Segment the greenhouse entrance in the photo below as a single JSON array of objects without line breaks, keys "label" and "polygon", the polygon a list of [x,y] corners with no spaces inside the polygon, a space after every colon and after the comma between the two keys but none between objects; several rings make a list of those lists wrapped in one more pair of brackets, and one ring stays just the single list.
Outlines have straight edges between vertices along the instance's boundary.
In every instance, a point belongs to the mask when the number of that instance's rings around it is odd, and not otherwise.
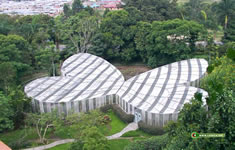
[{"label": "greenhouse entrance", "polygon": [[137,122],[141,121],[141,117],[142,119],[141,114],[142,113],[136,112],[135,111],[135,115],[134,122],[139,123]]}]

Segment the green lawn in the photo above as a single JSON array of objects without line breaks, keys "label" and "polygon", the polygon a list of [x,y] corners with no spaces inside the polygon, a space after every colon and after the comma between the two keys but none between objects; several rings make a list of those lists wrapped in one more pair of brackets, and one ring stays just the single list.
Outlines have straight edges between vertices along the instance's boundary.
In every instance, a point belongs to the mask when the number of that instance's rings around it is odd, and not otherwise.
[{"label": "green lawn", "polygon": [[17,130],[12,131],[5,133],[1,133],[0,136],[0,141],[1,139],[4,143],[9,144],[23,138],[24,136],[24,140],[30,140],[37,139],[38,137],[38,136],[34,129],[19,129]]},{"label": "green lawn", "polygon": [[72,143],[65,143],[67,144],[62,144],[49,149],[46,150],[68,150],[71,144]]},{"label": "green lawn", "polygon": [[125,123],[116,116],[113,111],[110,111],[106,114],[111,118],[111,122],[107,125],[106,125],[99,127],[99,129],[101,132],[102,133],[106,136],[109,136],[119,132],[127,126],[127,124]]},{"label": "green lawn", "polygon": [[[1,133],[0,136],[0,140],[7,144],[9,146],[14,149],[21,148],[37,147],[38,146],[43,144],[39,142],[39,138],[36,132],[35,128],[28,128],[26,129],[19,129],[12,131],[6,132],[8,133]],[[54,136],[53,132],[48,131],[46,135],[46,138],[50,139],[51,137],[55,137]],[[54,142],[54,140],[48,140],[49,143]]]},{"label": "green lawn", "polygon": [[127,146],[130,142],[131,144],[131,141],[127,139],[117,139],[115,140],[109,140],[108,142],[110,145],[110,149],[113,150],[123,150],[125,146]]}]

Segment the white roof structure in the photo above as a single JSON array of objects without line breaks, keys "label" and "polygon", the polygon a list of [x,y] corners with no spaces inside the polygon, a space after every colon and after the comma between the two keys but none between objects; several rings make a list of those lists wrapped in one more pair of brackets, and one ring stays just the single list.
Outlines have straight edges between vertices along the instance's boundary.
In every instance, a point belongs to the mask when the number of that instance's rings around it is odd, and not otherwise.
[{"label": "white roof structure", "polygon": [[145,111],[152,113],[169,114],[173,113],[177,113],[183,106],[183,104],[190,101],[196,92],[199,92],[203,94],[203,100],[208,94],[204,90],[194,87],[189,86],[190,82],[196,81],[202,77],[206,73],[206,69],[208,65],[207,61],[203,59],[190,59],[188,60],[181,61],[160,67],[141,74],[137,76],[133,77],[125,82],[121,89],[117,93],[121,99],[139,109]]},{"label": "white roof structure", "polygon": [[80,53],[70,57],[63,63],[61,71],[62,75],[59,77],[46,77],[35,80],[25,86],[25,91],[28,96],[33,98],[41,102],[56,102],[54,103],[62,102],[81,101],[79,100],[89,99],[102,96],[114,94],[118,91],[124,82],[124,78],[122,74],[112,65],[105,60],[99,57],[86,53]]},{"label": "white roof structure", "polygon": [[53,108],[58,108],[60,113],[61,112],[69,113],[67,112],[72,109],[76,112],[87,111],[109,104],[115,103],[119,104],[122,109],[128,113],[133,114],[137,111],[141,113],[145,122],[151,125],[151,124],[162,126],[168,121],[177,119],[179,110],[182,109],[183,105],[191,100],[196,92],[202,93],[204,103],[207,96],[207,92],[195,86],[199,85],[199,80],[205,75],[208,64],[206,60],[202,59],[190,59],[177,62],[160,67],[138,75],[126,81],[120,71],[107,61],[99,57],[86,53],[80,53],[72,56],[65,60],[61,68],[61,76],[57,77],[46,77],[35,80],[25,86],[25,92],[27,96],[33,98],[33,104],[42,112],[50,112]]}]

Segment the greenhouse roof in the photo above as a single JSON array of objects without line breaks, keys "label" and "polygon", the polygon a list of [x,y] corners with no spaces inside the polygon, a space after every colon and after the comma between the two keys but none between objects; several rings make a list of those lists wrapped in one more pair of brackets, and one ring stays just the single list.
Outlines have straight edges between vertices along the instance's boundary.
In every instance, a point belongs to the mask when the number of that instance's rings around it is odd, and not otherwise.
[{"label": "greenhouse roof", "polygon": [[207,92],[206,92],[201,89],[194,87],[189,86],[190,82],[194,81],[202,77],[206,72],[208,64],[206,60],[202,59],[190,59],[186,60],[177,62],[157,68],[141,74],[130,79],[126,81],[122,87],[117,94],[122,99],[136,107],[142,110],[154,113],[171,113],[178,112],[182,108],[183,104],[190,101],[194,95],[194,93],[199,92],[203,94],[204,98],[207,96]]},{"label": "greenhouse roof", "polygon": [[153,113],[167,114],[170,113],[177,113],[183,106],[183,104],[190,101],[196,92],[202,92],[204,101],[207,94],[204,90],[190,86],[193,82],[198,83],[200,78],[203,77],[206,72],[208,65],[207,61],[203,59],[191,59],[177,62],[160,67],[138,75],[124,82],[124,78],[120,71],[107,61],[99,57],[86,53],[80,53],[72,56],[65,60],[61,68],[61,76],[55,77],[46,77],[35,80],[25,86],[25,91],[28,96],[40,102],[46,102],[53,103],[77,101],[101,97],[103,96],[117,94],[121,99],[139,109]]},{"label": "greenhouse roof", "polygon": [[116,94],[116,93],[122,85],[124,81],[123,75],[112,65],[105,60],[99,57],[86,53],[80,53],[70,57],[63,63],[61,71],[62,76],[58,77],[46,77],[35,80],[27,85],[26,84],[25,91],[28,96],[33,98],[39,101],[48,102],[62,102],[77,101],[85,99],[89,99],[95,97],[99,97],[105,95]]}]

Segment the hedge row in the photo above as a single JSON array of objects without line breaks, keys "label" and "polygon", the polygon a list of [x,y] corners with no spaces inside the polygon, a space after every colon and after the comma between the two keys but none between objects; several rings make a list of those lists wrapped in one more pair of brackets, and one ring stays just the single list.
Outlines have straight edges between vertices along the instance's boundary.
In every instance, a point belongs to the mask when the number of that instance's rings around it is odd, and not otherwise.
[{"label": "hedge row", "polygon": [[139,129],[149,134],[154,135],[163,135],[164,133],[164,131],[162,127],[148,125],[142,121],[141,121],[139,122],[138,123]]},{"label": "hedge row", "polygon": [[107,105],[100,107],[100,111],[104,113],[106,113],[110,110],[113,109],[113,105],[112,104],[108,104],[110,105]]},{"label": "hedge row", "polygon": [[123,121],[126,123],[130,123],[134,121],[134,115],[130,114],[128,114],[124,111],[116,104],[111,104],[113,105],[106,105],[100,108],[101,111],[105,113],[109,112],[107,111],[111,109],[112,109],[115,114]]}]

